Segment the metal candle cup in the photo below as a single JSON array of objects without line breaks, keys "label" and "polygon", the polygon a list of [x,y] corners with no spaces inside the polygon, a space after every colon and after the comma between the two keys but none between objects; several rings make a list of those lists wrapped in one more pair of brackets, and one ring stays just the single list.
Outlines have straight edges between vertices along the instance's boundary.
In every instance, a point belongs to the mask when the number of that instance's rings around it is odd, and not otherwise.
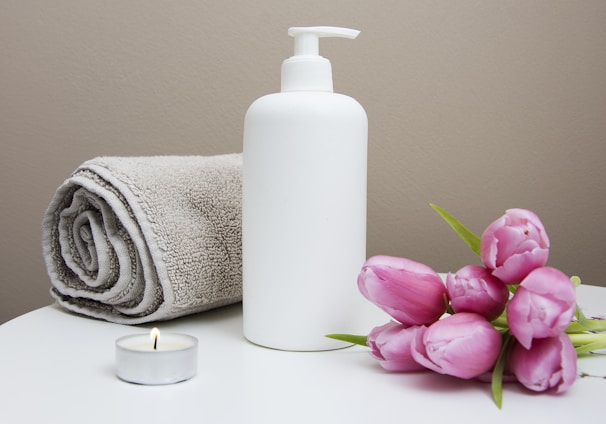
[{"label": "metal candle cup", "polygon": [[183,334],[173,333],[163,333],[159,338],[156,334],[150,341],[150,335],[145,334],[127,335],[116,340],[116,375],[121,379],[128,382],[146,385],[160,385],[171,384],[187,380],[196,375],[197,371],[198,341],[195,337]]}]

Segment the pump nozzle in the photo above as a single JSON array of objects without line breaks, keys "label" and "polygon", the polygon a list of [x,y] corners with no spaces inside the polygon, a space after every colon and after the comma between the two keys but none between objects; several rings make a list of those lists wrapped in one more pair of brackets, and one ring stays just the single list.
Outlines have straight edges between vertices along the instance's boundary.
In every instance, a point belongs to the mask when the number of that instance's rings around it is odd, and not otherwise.
[{"label": "pump nozzle", "polygon": [[294,55],[319,55],[319,38],[330,37],[339,37],[351,39],[355,39],[359,35],[360,31],[352,29],[326,26],[318,26],[314,27],[291,27],[288,31],[288,35],[295,38]]},{"label": "pump nozzle", "polygon": [[336,37],[355,39],[361,31],[352,29],[326,26],[317,26],[313,27],[290,27],[287,35],[294,37],[294,55],[282,63],[282,92],[293,91],[333,91],[331,63],[319,55],[319,38]]}]

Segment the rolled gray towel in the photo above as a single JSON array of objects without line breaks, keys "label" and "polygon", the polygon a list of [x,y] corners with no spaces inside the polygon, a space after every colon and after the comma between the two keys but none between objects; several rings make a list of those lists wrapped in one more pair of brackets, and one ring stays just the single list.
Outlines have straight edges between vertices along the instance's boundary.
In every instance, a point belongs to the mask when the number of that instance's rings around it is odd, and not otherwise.
[{"label": "rolled gray towel", "polygon": [[241,223],[241,177],[242,155],[236,154],[205,156],[99,157],[83,163],[57,190],[45,214],[43,225],[43,251],[51,284],[51,294],[58,304],[71,311],[117,323],[132,324],[171,319],[240,301],[242,294]]}]

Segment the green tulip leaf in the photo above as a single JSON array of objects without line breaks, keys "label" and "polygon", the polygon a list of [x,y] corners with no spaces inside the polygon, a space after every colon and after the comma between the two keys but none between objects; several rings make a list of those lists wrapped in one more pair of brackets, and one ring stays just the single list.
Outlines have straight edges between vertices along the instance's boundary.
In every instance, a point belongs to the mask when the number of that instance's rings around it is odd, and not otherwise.
[{"label": "green tulip leaf", "polygon": [[367,346],[367,336],[356,335],[346,334],[329,334],[324,336],[325,337],[346,342],[355,344],[363,346]]},{"label": "green tulip leaf", "polygon": [[464,242],[469,246],[471,250],[479,256],[480,254],[480,237],[479,237],[466,227],[458,220],[443,209],[436,205],[432,203],[430,205],[451,227]]}]

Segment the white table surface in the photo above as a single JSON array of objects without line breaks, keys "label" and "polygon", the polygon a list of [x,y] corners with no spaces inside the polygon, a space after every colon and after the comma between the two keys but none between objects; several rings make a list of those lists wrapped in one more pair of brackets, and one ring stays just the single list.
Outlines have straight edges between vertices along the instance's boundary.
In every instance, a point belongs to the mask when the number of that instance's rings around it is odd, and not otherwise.
[{"label": "white table surface", "polygon": [[[198,423],[438,423],[541,423],[604,422],[604,403],[606,399],[606,378],[579,378],[564,395],[532,394],[516,383],[505,384],[503,410],[498,410],[492,402],[489,385],[473,381],[465,381],[432,373],[398,374],[384,372],[377,362],[369,356],[366,349],[358,346],[330,352],[282,352],[255,346],[243,339],[241,305],[237,305],[157,324],[164,331],[182,332],[196,336],[200,341],[198,375],[189,381],[167,386],[144,386],[125,383],[117,378],[114,371],[115,339],[126,334],[149,331],[152,325],[132,327],[104,322],[70,314],[54,306],[45,307],[19,317],[0,326],[0,423]],[[606,288],[583,286],[578,291],[579,302],[586,310],[606,313]],[[606,376],[606,355],[592,355],[579,360],[579,371],[600,376]]]}]

